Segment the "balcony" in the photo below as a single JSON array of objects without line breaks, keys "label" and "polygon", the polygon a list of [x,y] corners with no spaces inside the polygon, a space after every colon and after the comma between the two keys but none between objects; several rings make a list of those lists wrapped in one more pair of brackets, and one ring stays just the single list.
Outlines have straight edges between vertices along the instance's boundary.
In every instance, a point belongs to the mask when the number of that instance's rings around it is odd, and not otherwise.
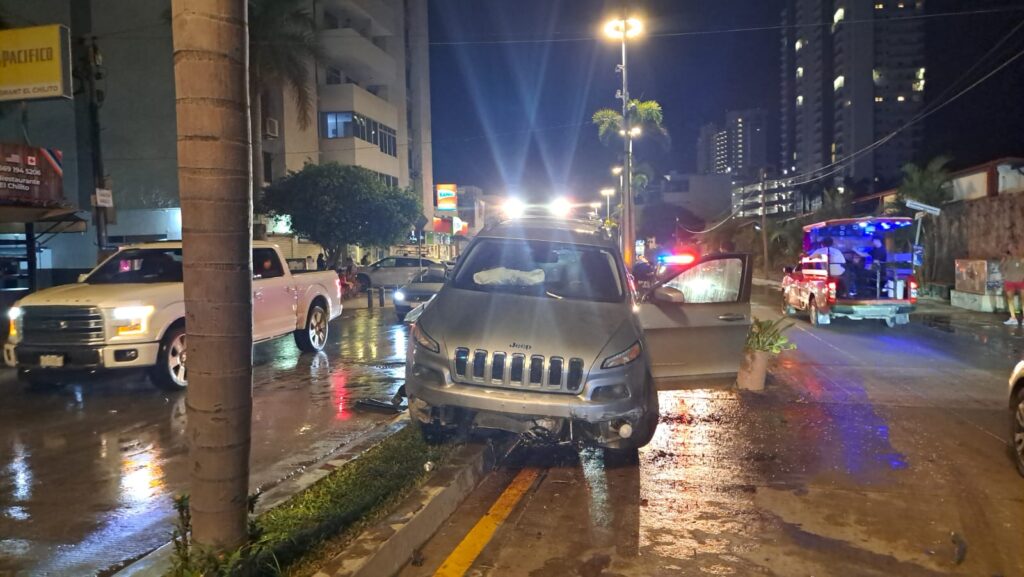
[{"label": "balcony", "polygon": [[324,8],[338,11],[366,24],[369,32],[373,36],[391,36],[397,33],[395,24],[396,20],[393,12],[383,0],[324,0],[323,4]]},{"label": "balcony", "polygon": [[328,61],[345,70],[347,75],[365,84],[389,84],[395,81],[397,67],[394,59],[370,40],[352,28],[325,29],[319,32],[320,40]]},{"label": "balcony", "polygon": [[337,85],[322,85],[318,87],[319,105],[320,110],[326,112],[355,112],[371,118],[388,126],[397,129],[399,124],[397,109],[390,103],[374,95],[355,84],[339,84]]}]

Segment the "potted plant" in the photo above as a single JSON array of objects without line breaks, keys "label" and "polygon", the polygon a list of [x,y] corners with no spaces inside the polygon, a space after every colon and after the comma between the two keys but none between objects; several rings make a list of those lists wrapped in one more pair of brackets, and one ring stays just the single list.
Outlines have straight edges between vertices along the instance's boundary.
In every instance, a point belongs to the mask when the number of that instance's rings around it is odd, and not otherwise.
[{"label": "potted plant", "polygon": [[740,389],[760,391],[764,389],[770,355],[776,355],[786,350],[792,350],[797,347],[782,333],[791,327],[793,323],[781,318],[773,321],[767,320],[760,320],[755,317],[748,335],[745,347],[745,356],[738,375],[737,382]]}]

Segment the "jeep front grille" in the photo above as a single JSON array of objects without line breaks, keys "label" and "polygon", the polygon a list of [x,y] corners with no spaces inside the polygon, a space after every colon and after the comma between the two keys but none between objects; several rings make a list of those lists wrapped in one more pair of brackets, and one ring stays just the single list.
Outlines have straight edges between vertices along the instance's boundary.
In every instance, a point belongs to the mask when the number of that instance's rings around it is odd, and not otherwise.
[{"label": "jeep front grille", "polygon": [[585,373],[585,365],[582,359],[572,358],[567,361],[561,356],[545,357],[541,355],[533,355],[529,357],[521,353],[491,352],[484,350],[461,347],[456,349],[452,360],[453,376],[456,382],[508,388],[536,390],[544,392],[567,393],[578,393],[581,389]]}]

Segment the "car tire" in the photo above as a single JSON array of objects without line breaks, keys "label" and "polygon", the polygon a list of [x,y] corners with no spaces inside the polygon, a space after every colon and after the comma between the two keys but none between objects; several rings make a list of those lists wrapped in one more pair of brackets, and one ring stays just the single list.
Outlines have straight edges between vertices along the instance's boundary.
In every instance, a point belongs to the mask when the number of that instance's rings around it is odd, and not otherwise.
[{"label": "car tire", "polygon": [[897,325],[896,324],[895,318],[891,317],[888,317],[882,320],[887,328],[893,328]]},{"label": "car tire", "polygon": [[829,325],[831,321],[831,316],[825,313],[821,313],[815,300],[812,298],[809,303],[808,312],[809,310],[810,323],[815,326],[820,326]]},{"label": "car tire", "polygon": [[310,307],[303,328],[294,332],[295,343],[301,351],[307,353],[313,353],[322,351],[326,344],[329,333],[329,314],[323,304],[319,301],[315,301]]},{"label": "car tire", "polygon": [[1020,386],[1017,390],[1014,396],[1011,411],[1011,427],[1010,446],[1018,472],[1022,476],[1024,476],[1024,386]]},{"label": "car tire", "polygon": [[781,312],[783,316],[793,316],[796,312],[794,307],[788,302],[788,297],[785,291],[783,291],[782,294]]},{"label": "car tire", "polygon": [[450,429],[444,427],[437,422],[425,423],[417,419],[413,419],[413,426],[417,428],[424,442],[429,445],[438,445],[443,444],[448,441],[452,434]]},{"label": "car tire", "polygon": [[154,385],[163,390],[181,390],[187,388],[186,351],[185,347],[186,341],[186,332],[183,323],[169,328],[161,341],[158,353],[157,362],[149,371],[149,378]]}]

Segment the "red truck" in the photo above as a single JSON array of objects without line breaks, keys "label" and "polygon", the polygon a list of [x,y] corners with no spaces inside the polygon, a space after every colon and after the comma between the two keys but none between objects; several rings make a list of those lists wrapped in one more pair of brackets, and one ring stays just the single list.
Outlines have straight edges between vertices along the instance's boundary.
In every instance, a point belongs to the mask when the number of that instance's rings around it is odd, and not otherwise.
[{"label": "red truck", "polygon": [[[804,227],[804,256],[797,266],[784,268],[785,275],[782,282],[782,312],[789,316],[805,310],[813,325],[828,325],[835,317],[845,317],[852,320],[879,319],[890,327],[909,323],[909,315],[914,309],[917,301],[918,285],[914,272],[912,253],[886,253],[884,260],[875,261],[872,256],[874,239],[881,239],[884,244],[892,245],[892,237],[896,232],[913,224],[913,219],[905,217],[866,217],[829,220]],[[815,250],[831,238],[832,250]],[[840,263],[836,251],[842,254],[846,263]],[[840,267],[846,271],[839,275]]]}]

